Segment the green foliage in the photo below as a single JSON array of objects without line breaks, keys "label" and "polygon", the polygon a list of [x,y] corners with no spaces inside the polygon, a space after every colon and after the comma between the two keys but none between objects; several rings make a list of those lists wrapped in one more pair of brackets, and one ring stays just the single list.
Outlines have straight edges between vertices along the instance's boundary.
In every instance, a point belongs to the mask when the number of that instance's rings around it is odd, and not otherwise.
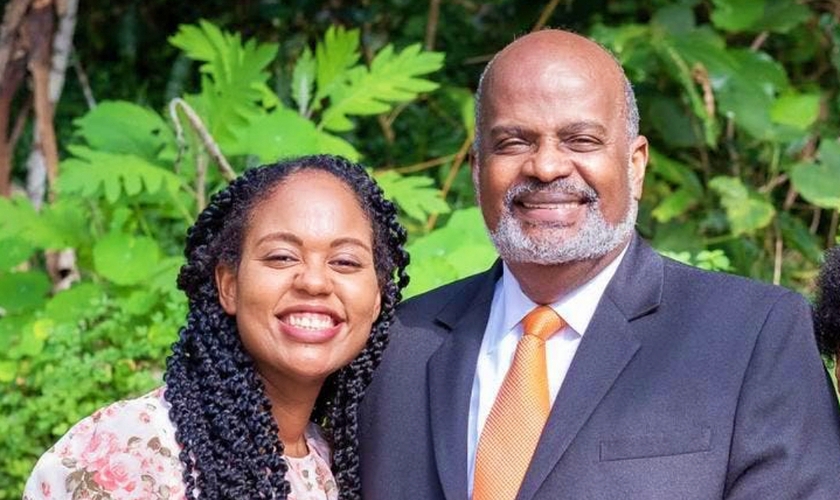
[{"label": "green foliage", "polygon": [[[0,456],[15,458],[0,463],[0,499],[17,497],[34,460],[75,422],[105,403],[160,385],[163,362],[185,314],[185,299],[175,287],[185,232],[200,208],[197,202],[222,185],[215,169],[204,175],[198,165],[206,158],[204,138],[197,132],[185,137],[153,109],[124,101],[105,101],[75,122],[75,140],[61,164],[57,185],[58,201],[37,212],[25,198],[0,199],[0,342],[0,431],[4,436]],[[325,131],[313,115],[352,128],[349,117],[389,111],[397,104],[409,102],[437,86],[419,77],[441,67],[441,54],[422,52],[415,45],[397,53],[390,45],[374,56],[370,68],[362,64],[357,32],[331,28],[316,50],[316,59],[307,48],[292,76],[298,110],[291,109],[268,85],[268,68],[277,56],[277,45],[246,41],[204,20],[196,26],[182,26],[170,42],[200,64],[201,86],[198,93],[185,96],[225,156],[233,158],[237,171],[254,161],[271,162],[283,156],[330,152],[358,159],[362,156],[346,139]],[[450,209],[430,177],[407,177],[386,170],[381,176],[407,217],[423,222],[430,216]],[[74,247],[82,280],[68,290],[51,295],[52,282],[40,265],[35,252]],[[194,125],[179,113],[178,125],[192,132]],[[185,161],[176,162],[177,152],[186,148]]]},{"label": "green foliage", "polygon": [[[0,200],[0,435],[0,499],[15,498],[35,458],[74,422],[103,404],[159,385],[164,359],[185,314],[184,298],[175,288],[185,232],[206,199],[224,183],[202,136],[184,111],[165,108],[168,99],[179,96],[196,111],[207,131],[236,171],[287,156],[331,151],[366,163],[398,207],[409,232],[411,295],[488,268],[496,258],[475,203],[469,169],[462,168],[464,147],[474,134],[472,93],[484,61],[516,35],[532,27],[545,5],[501,0],[480,3],[442,2],[435,46],[442,52],[422,51],[417,43],[428,33],[428,5],[397,0],[359,4],[303,2],[231,9],[210,0],[224,14],[222,23],[202,20],[176,27],[162,21],[198,15],[176,3],[152,0],[100,9],[123,15],[115,30],[92,17],[77,40],[82,60],[95,46],[116,47],[132,63],[90,71],[101,104],[85,114],[63,100],[56,113],[63,122],[58,199],[37,212],[22,197]],[[840,84],[840,21],[828,7],[791,0],[687,0],[678,2],[625,0],[605,3],[569,2],[547,21],[592,36],[614,51],[634,84],[642,117],[642,131],[652,145],[638,227],[662,253],[691,265],[763,279],[808,292],[825,246],[839,243],[837,214],[840,209]],[[52,294],[41,251],[74,247],[82,280],[67,291]],[[142,23],[151,18],[162,23],[171,43],[143,49]],[[147,65],[148,86],[139,84],[137,68]],[[251,38],[220,28],[239,25]]]}]

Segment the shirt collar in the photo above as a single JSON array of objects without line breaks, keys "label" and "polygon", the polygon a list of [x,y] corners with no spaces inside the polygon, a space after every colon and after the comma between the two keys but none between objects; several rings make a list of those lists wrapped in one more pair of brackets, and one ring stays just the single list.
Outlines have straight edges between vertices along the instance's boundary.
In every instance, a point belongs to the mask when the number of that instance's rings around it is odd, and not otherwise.
[{"label": "shirt collar", "polygon": [[[585,332],[593,316],[603,294],[624,256],[629,245],[625,245],[621,253],[593,278],[579,287],[573,290],[550,305],[566,322],[573,331],[582,336]],[[503,338],[509,335],[521,336],[521,329],[520,322],[527,313],[538,305],[525,295],[515,277],[506,264],[503,264],[503,274],[497,285],[501,287],[501,294],[503,314],[501,328],[487,334],[492,334],[488,347],[489,352],[494,351]]]}]

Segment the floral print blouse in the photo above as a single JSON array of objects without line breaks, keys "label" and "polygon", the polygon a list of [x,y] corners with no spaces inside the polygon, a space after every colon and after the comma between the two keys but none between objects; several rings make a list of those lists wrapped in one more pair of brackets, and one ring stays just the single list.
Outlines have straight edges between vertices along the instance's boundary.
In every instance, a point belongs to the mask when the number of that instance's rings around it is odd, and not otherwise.
[{"label": "floral print blouse", "polygon": [[[96,412],[75,425],[39,459],[26,485],[22,500],[63,499],[118,500],[183,499],[185,495],[182,479],[182,465],[179,459],[180,447],[175,440],[175,428],[168,415],[169,405],[163,396],[165,388],[161,387],[139,398],[117,402]],[[300,458],[284,457],[290,467],[285,477],[291,485],[289,500],[337,500],[338,492],[329,464],[329,447],[315,424],[311,424],[306,433],[309,455]]]}]

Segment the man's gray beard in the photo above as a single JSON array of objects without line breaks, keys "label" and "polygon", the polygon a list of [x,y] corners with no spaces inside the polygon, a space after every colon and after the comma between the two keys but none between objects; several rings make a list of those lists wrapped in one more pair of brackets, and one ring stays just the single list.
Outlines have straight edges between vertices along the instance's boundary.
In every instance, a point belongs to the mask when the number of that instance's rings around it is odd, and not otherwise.
[{"label": "man's gray beard", "polygon": [[[628,197],[628,207],[625,216],[619,223],[612,225],[604,219],[597,194],[589,185],[577,186],[565,179],[558,179],[546,185],[535,181],[518,184],[505,193],[504,210],[495,231],[489,231],[491,239],[503,260],[510,262],[528,263],[551,265],[599,258],[605,255],[627,240],[634,230],[638,209],[638,202],[630,193]],[[587,210],[585,219],[576,234],[569,236],[563,235],[568,229],[552,223],[524,223],[513,216],[514,199],[521,194],[536,191],[559,192],[576,195],[587,201]],[[538,227],[539,234],[527,235],[524,226]]]}]

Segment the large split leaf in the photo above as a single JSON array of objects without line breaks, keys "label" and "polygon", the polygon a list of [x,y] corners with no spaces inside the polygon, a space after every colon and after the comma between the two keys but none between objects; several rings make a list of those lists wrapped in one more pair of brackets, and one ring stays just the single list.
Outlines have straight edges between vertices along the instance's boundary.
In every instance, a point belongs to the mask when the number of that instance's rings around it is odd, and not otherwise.
[{"label": "large split leaf", "polygon": [[434,179],[424,176],[403,176],[393,171],[388,171],[376,175],[377,180],[388,198],[394,200],[410,218],[424,222],[429,215],[449,212],[449,206],[441,196],[440,190],[434,186]]},{"label": "large split leaf", "polygon": [[203,73],[201,94],[187,98],[205,120],[211,134],[222,144],[229,139],[237,129],[259,115],[262,109],[260,105],[273,106],[278,103],[277,97],[267,85],[269,74],[267,67],[275,57],[279,46],[271,43],[259,44],[253,39],[243,42],[239,34],[224,32],[210,22],[200,21],[198,25],[185,25],[180,27],[178,33],[169,39],[171,44],[183,50],[189,58],[203,62],[199,70]]},{"label": "large split leaf", "polygon": [[318,90],[315,98],[317,107],[321,99],[333,95],[344,83],[347,71],[356,66],[360,58],[359,45],[359,29],[348,30],[338,26],[331,26],[326,32],[323,41],[319,42],[316,48],[317,71],[316,76]]},{"label": "large split leaf", "polygon": [[177,175],[138,156],[127,154],[118,154],[92,150],[84,147],[71,147],[71,152],[76,156],[62,162],[58,184],[60,192],[75,193],[88,197],[98,195],[101,191],[110,203],[117,203],[123,191],[130,196],[136,195],[143,191],[156,194],[161,188],[174,194],[181,188],[182,180]]},{"label": "large split leaf", "polygon": [[227,154],[255,155],[264,163],[276,161],[281,158],[309,154],[338,154],[357,162],[361,154],[347,141],[316,128],[313,122],[286,108],[281,107],[252,121],[252,122],[236,131],[235,140],[231,142],[226,150]]},{"label": "large split leaf", "polygon": [[101,103],[75,122],[79,132],[91,148],[104,152],[134,155],[153,162],[165,146],[172,144],[174,136],[168,125],[158,114],[151,110],[126,101],[106,101]]},{"label": "large split leaf", "polygon": [[335,90],[330,92],[330,106],[325,110],[319,126],[332,131],[347,131],[353,129],[353,123],[349,120],[348,115],[369,115],[387,112],[394,104],[413,100],[419,93],[429,92],[437,88],[438,84],[419,77],[437,71],[443,64],[443,54],[434,52],[421,52],[420,44],[414,44],[397,53],[390,44],[378,52],[371,64],[370,69],[360,66],[354,67],[346,73],[346,78]]}]

